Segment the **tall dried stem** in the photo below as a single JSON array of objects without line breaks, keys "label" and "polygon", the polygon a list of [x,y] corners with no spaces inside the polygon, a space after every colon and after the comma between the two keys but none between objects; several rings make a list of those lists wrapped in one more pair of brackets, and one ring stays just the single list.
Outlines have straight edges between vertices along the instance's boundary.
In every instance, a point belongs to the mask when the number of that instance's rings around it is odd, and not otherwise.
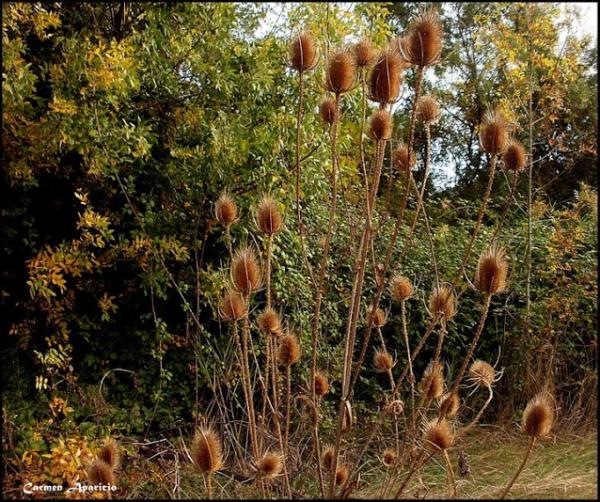
[{"label": "tall dried stem", "polygon": [[535,443],[535,436],[530,436],[528,447],[525,454],[523,459],[518,469],[507,485],[502,494],[500,498],[501,500],[505,499],[508,493],[525,466],[531,454],[533,447]]}]

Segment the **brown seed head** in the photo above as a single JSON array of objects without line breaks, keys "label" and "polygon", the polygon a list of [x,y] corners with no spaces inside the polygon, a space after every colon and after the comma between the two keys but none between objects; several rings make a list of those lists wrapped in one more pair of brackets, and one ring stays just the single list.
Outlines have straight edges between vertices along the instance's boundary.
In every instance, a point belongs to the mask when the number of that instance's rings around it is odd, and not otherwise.
[{"label": "brown seed head", "polygon": [[326,445],[323,451],[321,459],[322,463],[323,466],[326,471],[330,471],[333,463],[334,451],[334,449],[332,445]]},{"label": "brown seed head", "polygon": [[100,460],[104,461],[113,471],[118,469],[120,462],[120,453],[118,445],[115,440],[110,440],[105,446],[98,451],[97,456]]},{"label": "brown seed head", "polygon": [[327,393],[329,389],[329,385],[328,378],[323,374],[319,372],[315,372],[315,383],[314,381],[315,388],[315,394],[318,396],[322,396]]},{"label": "brown seed head", "polygon": [[427,95],[420,97],[417,103],[417,108],[416,112],[418,120],[422,122],[427,125],[432,125],[438,121],[441,113],[440,106],[436,99],[431,95]]},{"label": "brown seed head", "polygon": [[388,48],[380,53],[371,73],[369,89],[369,97],[370,99],[383,105],[393,103],[398,99],[402,82],[402,72],[403,68],[401,56],[395,51]]},{"label": "brown seed head", "polygon": [[336,104],[335,99],[331,98],[324,98],[321,102],[319,108],[319,113],[322,120],[326,123],[330,125],[334,123],[336,119]]},{"label": "brown seed head", "polygon": [[376,141],[386,141],[390,139],[392,135],[392,118],[389,112],[379,109],[374,111],[370,119],[370,136]]},{"label": "brown seed head", "polygon": [[409,25],[408,32],[405,42],[402,47],[405,52],[404,57],[413,64],[421,66],[432,65],[439,62],[442,48],[442,40],[443,32],[441,23],[437,12],[432,9],[428,9],[421,12]]},{"label": "brown seed head", "polygon": [[448,449],[452,444],[454,438],[448,423],[445,419],[440,420],[434,419],[425,423],[423,429],[423,433],[424,447],[430,452],[435,452]]},{"label": "brown seed head", "polygon": [[280,231],[283,226],[283,221],[282,216],[275,202],[269,195],[265,195],[260,202],[258,210],[258,224],[260,231],[268,235],[271,235]]},{"label": "brown seed head", "polygon": [[440,413],[440,415],[445,417],[450,418],[454,417],[457,413],[460,405],[460,399],[458,393],[445,393],[440,397],[438,402]]},{"label": "brown seed head", "polygon": [[354,85],[356,78],[356,64],[351,52],[345,49],[336,51],[330,56],[326,72],[325,83],[326,89],[335,94],[342,94],[348,92]]},{"label": "brown seed head", "polygon": [[216,432],[210,427],[197,429],[193,438],[191,446],[191,455],[194,463],[199,470],[204,473],[214,473],[223,467],[223,458],[221,442]]},{"label": "brown seed head", "polygon": [[343,486],[346,482],[348,478],[349,473],[348,468],[345,464],[340,464],[337,468],[335,478],[335,482],[336,486]]},{"label": "brown seed head", "polygon": [[484,115],[483,119],[479,129],[480,143],[483,150],[490,154],[502,154],[508,145],[509,137],[509,131],[508,126],[502,114],[489,109]]},{"label": "brown seed head", "polygon": [[531,399],[528,403],[523,414],[521,426],[523,432],[538,439],[548,435],[554,423],[554,411],[547,396],[543,394],[539,394]]},{"label": "brown seed head", "polygon": [[257,290],[261,283],[261,272],[255,252],[251,247],[241,247],[234,255],[231,267],[232,281],[236,290],[245,295],[247,295]]},{"label": "brown seed head", "polygon": [[370,305],[367,311],[367,323],[375,327],[382,327],[386,324],[387,316],[384,310],[380,308],[375,309],[373,305]]},{"label": "brown seed head", "polygon": [[455,315],[456,309],[456,299],[451,289],[441,285],[439,288],[435,288],[430,296],[429,305],[429,309],[434,316],[438,315],[445,321],[447,321]]},{"label": "brown seed head", "polygon": [[243,296],[236,291],[230,290],[225,293],[221,299],[219,305],[219,312],[222,318],[227,321],[236,321],[243,318],[247,311],[247,305]]},{"label": "brown seed head", "polygon": [[527,160],[526,152],[524,146],[518,141],[512,138],[508,142],[506,149],[502,155],[505,169],[517,173],[525,168]]},{"label": "brown seed head", "polygon": [[485,387],[490,388],[493,384],[496,378],[496,371],[490,364],[482,360],[475,360],[469,368],[469,380],[478,387]]},{"label": "brown seed head", "polygon": [[260,331],[268,335],[274,335],[278,336],[280,334],[281,326],[281,321],[279,315],[275,310],[271,308],[267,308],[259,315],[257,321]]},{"label": "brown seed head", "polygon": [[374,61],[377,54],[371,43],[369,39],[364,38],[354,45],[353,50],[356,63],[357,67],[366,67],[371,65]]},{"label": "brown seed head", "polygon": [[393,298],[399,301],[404,301],[411,297],[413,293],[413,287],[411,281],[407,277],[400,275],[395,275],[392,279],[390,288]]},{"label": "brown seed head", "polygon": [[395,450],[391,448],[387,448],[383,453],[382,457],[382,461],[385,467],[393,467],[395,464],[397,460],[397,455]]},{"label": "brown seed head", "polygon": [[236,220],[237,216],[237,207],[234,201],[230,197],[227,193],[223,193],[216,202],[215,207],[215,217],[220,224],[225,225],[230,225]]},{"label": "brown seed head", "polygon": [[115,478],[113,470],[106,462],[98,458],[97,458],[87,467],[86,472],[88,480],[91,484],[98,485],[96,484],[107,485],[115,485]]},{"label": "brown seed head", "polygon": [[259,461],[257,466],[260,476],[269,479],[271,479],[277,476],[281,473],[283,466],[283,460],[282,455],[278,453],[266,452]]},{"label": "brown seed head", "polygon": [[297,362],[300,356],[300,346],[296,336],[289,334],[287,334],[281,337],[278,349],[277,356],[279,364],[283,366],[289,366]]},{"label": "brown seed head", "polygon": [[484,293],[492,294],[501,292],[505,290],[508,267],[504,248],[493,245],[481,255],[478,262],[474,282],[477,289]]},{"label": "brown seed head", "polygon": [[[408,146],[404,143],[400,143],[394,150],[392,155],[393,157],[394,166],[401,172],[405,172],[409,165],[409,153]],[[413,151],[410,156],[410,169],[414,166],[416,162],[416,157]]]},{"label": "brown seed head", "polygon": [[443,394],[444,386],[444,378],[441,364],[437,362],[433,362],[429,364],[424,373],[421,381],[419,385],[422,393],[429,400],[433,400],[438,398]]},{"label": "brown seed head", "polygon": [[317,58],[317,53],[315,40],[309,32],[302,32],[293,37],[288,48],[291,67],[297,71],[302,72],[312,69],[316,66]]},{"label": "brown seed head", "polygon": [[373,362],[375,368],[377,372],[386,372],[392,369],[394,365],[394,361],[392,356],[389,352],[385,351],[381,351],[377,350],[374,355]]}]

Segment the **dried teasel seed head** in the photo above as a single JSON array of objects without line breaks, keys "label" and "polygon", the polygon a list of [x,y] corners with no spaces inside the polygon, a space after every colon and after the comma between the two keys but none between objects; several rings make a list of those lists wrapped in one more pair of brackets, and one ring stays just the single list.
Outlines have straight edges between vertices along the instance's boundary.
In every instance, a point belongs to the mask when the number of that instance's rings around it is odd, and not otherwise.
[{"label": "dried teasel seed head", "polygon": [[298,72],[303,72],[315,68],[317,60],[317,50],[315,41],[312,35],[308,32],[302,32],[293,37],[288,47],[290,63],[290,66]]},{"label": "dried teasel seed head", "polygon": [[110,440],[107,444],[98,451],[97,456],[100,460],[104,461],[113,471],[118,469],[120,465],[120,453],[118,444],[114,440]]},{"label": "dried teasel seed head", "polygon": [[373,362],[375,368],[377,372],[386,372],[392,369],[394,365],[394,360],[392,356],[389,352],[385,351],[381,351],[377,350],[374,355]]},{"label": "dried teasel seed head", "polygon": [[261,281],[261,272],[255,252],[251,247],[246,246],[238,249],[233,257],[231,268],[232,282],[236,290],[245,295],[247,295],[255,291],[260,287]]},{"label": "dried teasel seed head", "polygon": [[511,138],[508,142],[507,146],[502,156],[505,169],[517,173],[525,168],[527,161],[526,151],[523,145],[518,141],[513,138]]},{"label": "dried teasel seed head", "polygon": [[227,193],[223,193],[219,198],[215,204],[215,217],[220,224],[228,226],[232,224],[237,218],[237,207],[235,203]]},{"label": "dried teasel seed head", "polygon": [[227,291],[220,300],[219,307],[219,312],[222,318],[227,321],[236,321],[241,319],[247,314],[247,305],[243,296],[239,293],[235,291]]},{"label": "dried teasel seed head", "polygon": [[382,105],[393,103],[398,99],[403,77],[402,73],[403,69],[403,64],[401,56],[395,51],[388,48],[380,53],[371,73],[369,85],[369,98],[373,101],[377,102]]},{"label": "dried teasel seed head", "polygon": [[280,231],[283,226],[283,218],[276,203],[269,195],[265,195],[260,202],[258,210],[258,226],[260,231],[268,235],[272,235]]},{"label": "dried teasel seed head", "polygon": [[281,473],[283,466],[283,459],[281,454],[270,452],[266,452],[261,458],[258,462],[257,467],[258,472],[260,476],[264,478],[271,479],[277,476]]},{"label": "dried teasel seed head", "polygon": [[477,289],[484,293],[493,294],[504,291],[506,284],[506,280],[508,268],[505,249],[492,244],[479,258],[475,275],[474,283]]},{"label": "dried teasel seed head", "polygon": [[334,123],[337,118],[336,105],[335,99],[331,98],[324,98],[321,102],[319,106],[319,113],[322,120],[326,123],[330,125]]},{"label": "dried teasel seed head", "polygon": [[96,484],[107,485],[115,485],[115,478],[113,469],[104,461],[98,458],[96,459],[87,467],[86,472],[88,480],[91,484],[98,485]]},{"label": "dried teasel seed head", "polygon": [[489,108],[484,116],[479,128],[480,143],[483,150],[490,154],[502,154],[508,145],[509,139],[509,132],[508,125],[502,114]]},{"label": "dried teasel seed head", "polygon": [[419,98],[417,102],[417,106],[416,113],[418,119],[422,122],[427,125],[432,125],[438,121],[441,113],[440,106],[436,99],[431,95],[426,95]]},{"label": "dried teasel seed head", "polygon": [[383,453],[382,458],[382,462],[384,466],[389,468],[394,466],[396,464],[397,458],[397,454],[395,450],[391,448],[387,448]]},{"label": "dried teasel seed head", "polygon": [[406,277],[402,275],[395,275],[391,281],[390,290],[393,298],[399,301],[404,301],[411,297],[413,293],[413,286],[410,280]]},{"label": "dried teasel seed head", "polygon": [[277,358],[280,365],[285,366],[290,366],[298,361],[300,354],[300,346],[298,340],[294,335],[287,334],[281,337],[277,354]]},{"label": "dried teasel seed head", "polygon": [[357,43],[353,46],[353,50],[356,63],[359,68],[363,68],[371,65],[374,61],[377,54],[370,40],[366,38],[363,38]]},{"label": "dried teasel seed head", "polygon": [[279,314],[275,310],[271,308],[267,308],[258,316],[257,323],[260,331],[268,335],[274,335],[279,336],[281,329],[281,322]]},{"label": "dried teasel seed head", "polygon": [[315,394],[318,396],[324,396],[329,390],[329,382],[327,376],[319,372],[315,372],[315,380],[314,384],[315,388]]},{"label": "dried teasel seed head", "polygon": [[401,416],[404,412],[404,405],[403,401],[398,399],[394,399],[386,404],[383,408],[382,412],[384,416]]},{"label": "dried teasel seed head", "polygon": [[426,422],[423,427],[423,435],[424,447],[430,452],[436,452],[448,449],[453,444],[453,435],[448,422],[444,419],[440,420],[434,419],[433,420]]},{"label": "dried teasel seed head", "polygon": [[326,445],[323,450],[323,452],[321,458],[322,465],[326,471],[332,470],[331,469],[333,462],[334,453],[334,449],[332,445]]},{"label": "dried teasel seed head", "polygon": [[445,417],[450,418],[454,417],[457,413],[460,406],[460,398],[457,392],[453,393],[446,393],[441,396],[438,401],[440,415]]},{"label": "dried teasel seed head", "polygon": [[[409,167],[409,153],[408,146],[404,143],[400,143],[394,150],[392,154],[394,165],[399,172],[405,172]],[[411,152],[410,159],[410,168],[412,169],[416,162],[416,157],[414,153],[415,152]]]},{"label": "dried teasel seed head", "polygon": [[554,423],[555,414],[553,408],[547,395],[540,393],[529,401],[524,411],[521,424],[522,431],[528,435],[538,439],[548,435]]},{"label": "dried teasel seed head", "polygon": [[423,11],[413,19],[408,28],[408,33],[404,42],[401,47],[404,51],[404,57],[410,62],[415,65],[422,66],[437,64],[440,60],[443,33],[442,26],[436,11],[432,9],[428,9]]},{"label": "dried teasel seed head", "polygon": [[456,311],[456,299],[452,290],[445,286],[441,286],[434,289],[429,300],[429,309],[433,316],[438,316],[445,321],[447,321],[455,315]]},{"label": "dried teasel seed head", "polygon": [[386,141],[390,139],[392,135],[392,117],[388,111],[379,109],[374,111],[370,119],[370,127],[369,132],[371,137],[376,141]]},{"label": "dried teasel seed head", "polygon": [[221,442],[216,432],[210,427],[203,427],[196,430],[192,442],[190,452],[195,465],[202,473],[214,473],[223,467],[223,455]]},{"label": "dried teasel seed head", "polygon": [[384,326],[387,320],[387,316],[385,311],[379,307],[375,309],[374,305],[369,305],[367,312],[367,323],[375,327],[379,328]]},{"label": "dried teasel seed head", "polygon": [[343,486],[346,482],[348,478],[349,472],[348,467],[344,464],[340,464],[337,468],[335,478],[335,482],[336,486]]},{"label": "dried teasel seed head", "polygon": [[490,388],[496,380],[496,370],[488,363],[482,360],[475,360],[469,368],[469,380],[478,387],[485,387]]},{"label": "dried teasel seed head", "polygon": [[433,400],[438,398],[443,394],[444,388],[444,378],[441,364],[434,361],[429,364],[424,373],[419,385],[422,394],[429,400]]},{"label": "dried teasel seed head", "polygon": [[325,82],[326,89],[335,94],[342,94],[351,90],[356,80],[356,64],[352,54],[348,49],[341,49],[330,55],[326,71]]}]

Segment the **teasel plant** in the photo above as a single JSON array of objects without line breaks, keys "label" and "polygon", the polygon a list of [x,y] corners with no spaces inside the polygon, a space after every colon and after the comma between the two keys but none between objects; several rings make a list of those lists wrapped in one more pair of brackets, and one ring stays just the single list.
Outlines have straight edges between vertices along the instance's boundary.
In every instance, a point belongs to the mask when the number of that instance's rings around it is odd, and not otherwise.
[{"label": "teasel plant", "polygon": [[191,457],[195,467],[203,474],[205,480],[208,498],[212,498],[212,476],[222,468],[224,464],[224,460],[222,443],[217,433],[211,426],[198,428],[195,433],[190,448]]},{"label": "teasel plant", "polygon": [[[121,462],[121,458],[119,446],[117,442],[113,440],[109,440],[97,453],[96,457],[86,468],[86,472],[88,480],[91,484],[110,485],[116,485],[116,476],[115,472],[119,469]],[[108,490],[107,496],[110,500],[112,497],[112,490]]]},{"label": "teasel plant", "polygon": [[233,254],[231,238],[231,227],[239,218],[236,204],[227,191],[224,191],[215,204],[215,217],[218,223],[225,226],[226,244],[230,260],[233,258]]}]

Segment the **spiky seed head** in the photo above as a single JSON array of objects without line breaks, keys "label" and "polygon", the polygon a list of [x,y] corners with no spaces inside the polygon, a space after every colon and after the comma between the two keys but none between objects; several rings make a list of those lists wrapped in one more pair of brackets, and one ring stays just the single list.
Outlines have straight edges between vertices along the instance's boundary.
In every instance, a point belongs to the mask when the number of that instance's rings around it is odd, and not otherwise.
[{"label": "spiky seed head", "polygon": [[490,364],[482,360],[475,360],[469,368],[469,380],[478,387],[485,387],[490,388],[496,380],[496,371]]},{"label": "spiky seed head", "polygon": [[413,293],[413,286],[410,280],[406,277],[402,275],[395,275],[392,279],[390,288],[393,298],[399,301],[404,301],[411,297]]},{"label": "spiky seed head", "polygon": [[98,485],[98,484],[105,485],[115,485],[115,478],[113,469],[103,460],[97,458],[87,467],[86,472],[88,480],[91,484]]},{"label": "spiky seed head", "polygon": [[427,125],[432,125],[438,121],[441,113],[440,106],[436,99],[431,95],[423,95],[417,102],[417,107],[416,111],[417,119]]},{"label": "spiky seed head", "polygon": [[460,398],[457,392],[453,393],[446,393],[441,396],[438,401],[440,415],[445,417],[450,418],[454,417],[457,413],[460,405]]},{"label": "spiky seed head", "polygon": [[433,400],[438,398],[443,394],[444,386],[444,378],[441,364],[438,362],[432,361],[426,369],[419,385],[422,393],[429,400]]},{"label": "spiky seed head", "polygon": [[219,312],[222,318],[227,321],[236,321],[241,319],[247,314],[247,305],[243,296],[236,291],[231,290],[225,292],[219,303]]},{"label": "spiky seed head", "polygon": [[397,454],[395,450],[391,448],[387,448],[383,453],[382,458],[382,462],[384,466],[389,468],[394,466],[397,460]]},{"label": "spiky seed head", "polygon": [[315,394],[318,396],[322,396],[328,393],[329,388],[329,384],[327,376],[319,372],[315,372],[315,383],[314,381],[315,388]]},{"label": "spiky seed head", "polygon": [[376,141],[386,141],[390,139],[392,135],[392,116],[385,110],[379,109],[374,111],[370,119],[370,127],[369,132],[371,137]]},{"label": "spiky seed head", "polygon": [[430,452],[436,452],[448,449],[453,444],[453,435],[449,425],[446,419],[439,420],[434,418],[433,420],[426,422],[423,428],[423,435],[424,447]]},{"label": "spiky seed head", "polygon": [[348,478],[349,472],[348,467],[344,464],[340,464],[337,468],[335,478],[335,482],[336,486],[343,486],[346,482]]},{"label": "spiky seed head", "polygon": [[502,155],[505,169],[516,173],[524,169],[526,165],[527,159],[526,151],[524,147],[520,142],[513,138],[511,138],[508,142],[506,149]]},{"label": "spiky seed head", "polygon": [[342,94],[347,92],[352,89],[356,79],[356,64],[353,56],[350,50],[342,49],[333,53],[330,57],[326,71],[325,82],[326,89],[335,94]]},{"label": "spiky seed head", "polygon": [[395,51],[388,48],[380,53],[371,73],[369,85],[369,98],[374,101],[382,105],[393,103],[398,99],[403,78],[402,72],[403,70],[402,60],[399,54]]},{"label": "spiky seed head", "polygon": [[447,321],[455,315],[456,311],[456,299],[452,290],[445,286],[441,286],[434,289],[430,296],[429,305],[429,309],[434,316],[438,315],[445,321]]},{"label": "spiky seed head", "polygon": [[334,123],[336,119],[336,104],[335,99],[331,98],[324,98],[321,102],[319,106],[319,113],[322,120],[326,123],[330,125]]},{"label": "spiky seed head", "polygon": [[[405,172],[409,167],[409,153],[408,146],[404,143],[400,143],[394,150],[392,154],[394,165],[399,172]],[[414,153],[415,152],[411,152],[410,159],[410,169],[414,166],[416,162],[416,157]]]},{"label": "spiky seed head", "polygon": [[195,431],[190,450],[192,458],[195,465],[202,473],[214,473],[223,467],[223,457],[221,441],[217,433],[210,427],[201,427]]},{"label": "spiky seed head", "polygon": [[374,355],[373,362],[375,368],[377,372],[386,372],[392,369],[394,365],[394,361],[392,356],[388,351],[383,351],[377,350]]},{"label": "spiky seed head", "polygon": [[321,458],[322,464],[325,470],[327,471],[331,470],[331,469],[333,462],[334,453],[334,449],[332,445],[326,445],[323,450],[323,452]]},{"label": "spiky seed head", "polygon": [[443,33],[442,26],[436,11],[432,9],[428,9],[423,11],[410,23],[405,43],[403,47],[405,51],[404,57],[413,64],[421,66],[432,65],[439,62],[442,48],[442,41]]},{"label": "spiky seed head", "polygon": [[363,38],[357,43],[353,46],[353,50],[356,64],[359,68],[363,68],[371,65],[374,61],[377,54],[375,49],[374,49],[370,40],[366,38]]},{"label": "spiky seed head", "polygon": [[261,283],[261,272],[255,252],[251,247],[243,247],[238,249],[233,257],[231,268],[232,274],[232,282],[237,291],[245,295],[247,295],[257,290]]},{"label": "spiky seed head", "polygon": [[259,315],[257,321],[260,331],[268,335],[272,335],[279,336],[281,329],[281,322],[279,314],[275,310],[271,308],[267,308]]},{"label": "spiky seed head", "polygon": [[474,282],[477,289],[484,293],[493,294],[501,292],[505,290],[508,267],[504,248],[492,244],[480,257],[478,261]]},{"label": "spiky seed head", "polygon": [[303,72],[311,69],[316,66],[317,58],[317,50],[315,41],[312,35],[308,32],[302,32],[293,37],[288,47],[290,62],[290,66],[298,72]]},{"label": "spiky seed head", "polygon": [[235,203],[227,193],[222,193],[221,195],[215,204],[215,217],[218,222],[219,223],[227,226],[232,224],[237,218],[237,207]]},{"label": "spiky seed head", "polygon": [[480,143],[483,150],[490,154],[502,154],[505,150],[508,144],[509,138],[509,133],[508,124],[500,112],[489,109],[484,115],[482,123],[480,125],[479,131]]},{"label": "spiky seed head", "polygon": [[521,425],[523,432],[538,439],[548,435],[554,423],[554,410],[547,395],[540,393],[530,400],[527,405],[523,414]]},{"label": "spiky seed head", "polygon": [[387,316],[385,311],[379,307],[375,309],[374,305],[370,305],[367,311],[367,323],[375,327],[379,327],[379,328],[384,326],[387,320]]},{"label": "spiky seed head", "polygon": [[280,231],[283,226],[283,219],[276,202],[269,195],[265,195],[261,200],[258,209],[258,227],[261,232],[268,235],[272,235]]},{"label": "spiky seed head", "polygon": [[268,452],[263,455],[259,461],[257,466],[260,476],[267,479],[271,479],[277,476],[281,473],[283,466],[283,459],[281,454],[272,452]]},{"label": "spiky seed head", "polygon": [[283,366],[290,366],[298,361],[300,354],[300,346],[298,340],[294,335],[287,334],[281,337],[278,349],[277,356],[279,364]]},{"label": "spiky seed head", "polygon": [[104,461],[113,471],[118,469],[120,465],[120,454],[119,447],[116,441],[110,440],[107,444],[98,451],[97,456],[100,460]]}]

